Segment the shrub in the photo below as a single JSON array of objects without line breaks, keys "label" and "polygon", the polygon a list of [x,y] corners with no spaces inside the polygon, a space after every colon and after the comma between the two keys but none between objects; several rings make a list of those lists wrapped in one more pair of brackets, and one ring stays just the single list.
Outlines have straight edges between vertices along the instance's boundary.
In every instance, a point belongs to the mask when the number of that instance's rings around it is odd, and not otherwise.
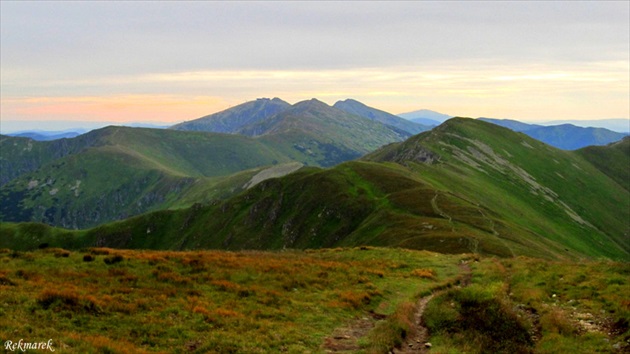
[{"label": "shrub", "polygon": [[105,264],[110,265],[112,265],[120,262],[124,260],[124,258],[120,255],[113,255],[115,256],[106,257],[104,260]]},{"label": "shrub", "polygon": [[576,327],[565,315],[563,311],[557,308],[553,308],[547,312],[542,315],[540,319],[540,323],[544,331],[547,331],[553,333],[557,333],[563,335],[573,335],[577,333]]},{"label": "shrub", "polygon": [[156,275],[157,280],[165,282],[168,282],[176,284],[188,284],[190,283],[190,279],[186,277],[184,277],[179,274],[175,272],[164,272],[154,271],[155,277]]},{"label": "shrub", "polygon": [[403,302],[398,306],[393,314],[383,321],[379,321],[367,336],[367,344],[368,352],[373,353],[389,353],[391,348],[398,347],[402,344],[402,340],[406,338],[412,327],[413,319],[416,310],[413,302]]},{"label": "shrub", "polygon": [[460,338],[463,343],[476,343],[477,349],[482,352],[528,352],[533,344],[528,331],[528,325],[521,320],[510,306],[500,296],[499,285],[491,284],[484,287],[475,285],[462,289],[453,289],[431,301],[426,308],[424,315],[424,320],[430,332],[447,332],[453,335],[453,338]]},{"label": "shrub", "polygon": [[15,286],[16,284],[16,283],[12,281],[8,278],[7,278],[5,274],[0,274],[0,286],[4,285],[9,286]]},{"label": "shrub", "polygon": [[85,254],[83,257],[83,261],[86,262],[91,262],[95,260],[95,256],[94,258],[93,256],[89,254]]},{"label": "shrub", "polygon": [[430,269],[416,269],[411,272],[412,277],[413,276],[432,280],[436,279],[436,273],[434,270]]},{"label": "shrub", "polygon": [[356,309],[360,308],[362,305],[366,305],[370,303],[371,299],[370,294],[363,292],[357,292],[348,291],[340,293],[340,300],[345,303]]},{"label": "shrub", "polygon": [[58,258],[62,257],[64,258],[68,258],[70,256],[70,252],[66,250],[61,250],[54,252],[54,256]]},{"label": "shrub", "polygon": [[50,290],[44,290],[38,298],[37,303],[45,309],[56,308],[76,312],[80,312],[97,313],[101,312],[100,306],[97,305],[93,297],[82,297],[73,290],[69,289],[58,290],[52,289]]}]

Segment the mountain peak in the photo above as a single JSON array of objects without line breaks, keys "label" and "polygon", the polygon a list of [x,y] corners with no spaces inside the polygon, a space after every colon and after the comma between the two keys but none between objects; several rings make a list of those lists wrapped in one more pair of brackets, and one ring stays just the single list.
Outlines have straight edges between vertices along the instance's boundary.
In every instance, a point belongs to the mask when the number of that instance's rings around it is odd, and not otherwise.
[{"label": "mountain peak", "polygon": [[241,104],[213,114],[172,126],[171,129],[201,131],[225,133],[235,133],[240,129],[247,125],[261,121],[291,107],[290,104],[276,97],[272,99],[266,98],[261,98]]},{"label": "mountain peak", "polygon": [[428,120],[435,121],[441,123],[453,117],[453,116],[426,109],[422,109],[420,110],[398,114],[399,117],[410,120],[419,122],[424,124]]},{"label": "mountain peak", "polygon": [[297,112],[306,111],[311,111],[328,110],[333,108],[326,103],[314,98],[302,101],[296,103],[287,110]]},{"label": "mountain peak", "polygon": [[311,99],[298,102],[295,104],[293,105],[295,106],[312,105],[324,105],[328,107],[330,107],[329,105],[315,98],[311,98]]}]

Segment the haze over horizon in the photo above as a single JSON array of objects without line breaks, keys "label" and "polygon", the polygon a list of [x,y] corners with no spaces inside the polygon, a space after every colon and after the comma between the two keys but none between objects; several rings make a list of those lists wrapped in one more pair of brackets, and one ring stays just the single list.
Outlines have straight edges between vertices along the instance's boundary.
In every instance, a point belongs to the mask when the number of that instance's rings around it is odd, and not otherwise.
[{"label": "haze over horizon", "polygon": [[0,111],[1,121],[162,122],[167,125],[204,116],[259,97],[279,97],[291,103],[315,97],[329,104],[351,97],[375,108],[397,114],[424,108],[460,116],[506,118],[530,121],[583,119],[630,118],[630,2],[369,2],[365,3],[335,2],[257,2],[249,3],[205,2],[1,2],[0,7],[1,48]]}]

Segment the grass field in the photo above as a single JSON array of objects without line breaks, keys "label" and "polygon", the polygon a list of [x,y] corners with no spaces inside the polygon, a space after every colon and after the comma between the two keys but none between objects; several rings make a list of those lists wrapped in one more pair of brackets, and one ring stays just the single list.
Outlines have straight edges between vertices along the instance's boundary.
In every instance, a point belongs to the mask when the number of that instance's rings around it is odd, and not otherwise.
[{"label": "grass field", "polygon": [[556,262],[525,258],[504,259],[486,258],[474,264],[471,286],[464,288],[455,288],[441,293],[428,304],[424,319],[431,335],[432,353],[482,353],[499,352],[522,353],[627,353],[630,349],[630,297],[630,264],[609,262]]},{"label": "grass field", "polygon": [[[563,353],[621,352],[628,350],[630,310],[628,298],[630,267],[627,263],[599,262],[556,262],[525,258],[501,259],[468,255],[443,255],[424,251],[363,247],[318,250],[265,252],[187,251],[139,251],[93,248],[76,251],[51,248],[28,252],[2,250],[0,257],[0,340],[51,341],[59,353],[209,352],[213,353],[323,353],[335,348],[330,344],[338,333],[350,333],[359,322],[364,330],[349,352],[386,353],[402,343],[411,326],[413,308],[419,298],[435,293],[423,316],[433,346],[431,353],[482,353],[486,352]],[[460,286],[463,262],[469,263],[472,270],[470,286]]]},{"label": "grass field", "polygon": [[460,256],[438,256],[432,253],[394,249],[334,249],[317,251],[255,252],[205,252],[131,251],[96,248],[77,252],[51,248],[32,252],[4,251],[0,256],[0,339],[8,340],[52,341],[63,353],[208,352],[227,353],[248,352],[252,353],[285,352],[297,353],[320,352],[323,341],[334,329],[358,318],[386,316],[395,313],[400,304],[457,277]]}]

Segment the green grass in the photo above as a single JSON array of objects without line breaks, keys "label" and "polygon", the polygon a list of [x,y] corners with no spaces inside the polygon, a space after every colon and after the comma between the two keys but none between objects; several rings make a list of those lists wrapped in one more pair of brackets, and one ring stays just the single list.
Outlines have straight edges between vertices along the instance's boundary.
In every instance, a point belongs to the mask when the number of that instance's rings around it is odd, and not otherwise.
[{"label": "green grass", "polygon": [[512,259],[499,259],[486,258],[473,265],[472,285],[468,287],[451,289],[435,297],[427,306],[424,320],[431,334],[432,352],[464,352],[468,353],[503,352],[564,353],[624,352],[629,349],[627,341],[630,337],[630,307],[626,295],[630,290],[628,279],[630,268],[629,263],[599,262],[557,262],[519,257]]},{"label": "green grass", "polygon": [[[327,346],[339,329],[350,328],[361,318],[372,328],[365,334],[352,339],[361,353],[385,353],[402,344],[412,329],[415,304],[419,298],[435,292],[422,317],[435,353],[484,353],[488,352],[559,353],[623,352],[628,349],[630,308],[626,295],[630,289],[628,264],[609,262],[560,262],[520,257],[505,259],[467,255],[443,255],[422,251],[366,247],[299,251],[293,250],[274,252],[246,251],[237,252],[215,251],[138,251],[103,248],[93,248],[70,251],[58,248],[48,248],[30,252],[0,250],[0,290],[3,305],[0,309],[0,337],[4,340],[52,341],[55,348],[69,353],[204,352],[259,352],[322,353],[333,348]],[[472,266],[471,285],[462,287],[462,261]]]},{"label": "green grass", "polygon": [[[184,207],[230,196],[240,191],[245,182],[244,178],[259,168],[289,161],[288,157],[261,142],[242,136],[196,132],[116,127],[107,127],[74,139],[65,140],[68,156],[54,158],[55,150],[62,150],[57,142],[35,142],[3,138],[1,161],[12,179],[0,189],[1,210],[0,217],[5,221],[35,221],[68,228],[86,228],[150,211],[174,207]],[[28,164],[32,171],[25,171],[18,177],[11,174],[20,170],[19,163]]]},{"label": "green grass", "polygon": [[[90,249],[75,253],[53,248],[30,252],[3,251],[0,255],[0,285],[3,301],[0,338],[52,339],[56,348],[72,353],[133,352],[155,351],[162,352],[320,352],[324,341],[335,329],[374,312],[387,317],[403,302],[457,275],[458,256],[444,256],[408,250],[363,248],[308,251],[262,252],[217,252],[213,251],[173,252]],[[415,269],[432,269],[436,279],[427,279],[414,274]]]}]

